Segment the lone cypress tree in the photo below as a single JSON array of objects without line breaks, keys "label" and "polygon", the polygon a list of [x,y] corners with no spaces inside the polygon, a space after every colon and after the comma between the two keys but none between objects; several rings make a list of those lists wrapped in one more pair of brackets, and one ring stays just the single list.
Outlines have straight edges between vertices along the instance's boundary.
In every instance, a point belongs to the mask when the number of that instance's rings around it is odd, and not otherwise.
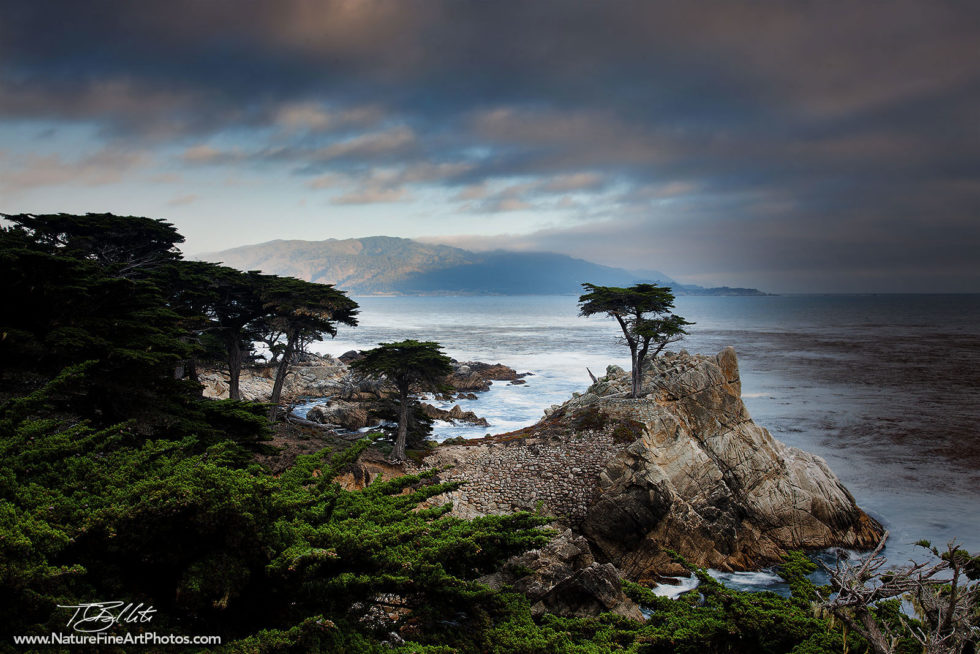
[{"label": "lone cypress tree", "polygon": [[446,376],[452,372],[451,359],[441,352],[439,343],[432,342],[420,342],[413,339],[399,342],[389,343],[380,343],[378,347],[364,352],[362,358],[352,362],[351,367],[357,371],[368,376],[385,378],[395,386],[399,395],[399,409],[398,432],[394,449],[392,454],[394,459],[403,461],[406,457],[406,446],[409,414],[408,410],[412,392],[440,389],[443,385]]},{"label": "lone cypress tree", "polygon": [[581,284],[588,292],[579,297],[580,315],[587,316],[603,313],[615,318],[623,331],[624,340],[630,349],[632,366],[631,379],[631,398],[638,398],[642,384],[642,364],[652,345],[655,349],[651,356],[656,357],[667,344],[678,341],[687,333],[684,328],[692,323],[672,313],[674,296],[669,287],[660,287],[655,284],[643,283],[626,288],[601,286],[585,283]]}]

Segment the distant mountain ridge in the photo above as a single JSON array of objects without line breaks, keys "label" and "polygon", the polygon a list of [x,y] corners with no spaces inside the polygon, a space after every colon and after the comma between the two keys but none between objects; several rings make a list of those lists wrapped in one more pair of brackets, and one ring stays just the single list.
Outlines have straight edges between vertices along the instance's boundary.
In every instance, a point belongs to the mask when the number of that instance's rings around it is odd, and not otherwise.
[{"label": "distant mountain ridge", "polygon": [[279,240],[197,255],[195,259],[220,262],[234,268],[295,277],[309,281],[332,284],[355,295],[473,295],[576,294],[581,292],[581,282],[589,282],[601,285],[626,286],[642,281],[671,286],[678,295],[697,294],[762,295],[757,289],[705,288],[680,284],[657,270],[631,271],[597,264],[565,255],[545,252],[516,252],[510,251],[474,252],[450,246],[422,243],[404,238],[376,236],[356,239],[314,241],[296,240]]}]

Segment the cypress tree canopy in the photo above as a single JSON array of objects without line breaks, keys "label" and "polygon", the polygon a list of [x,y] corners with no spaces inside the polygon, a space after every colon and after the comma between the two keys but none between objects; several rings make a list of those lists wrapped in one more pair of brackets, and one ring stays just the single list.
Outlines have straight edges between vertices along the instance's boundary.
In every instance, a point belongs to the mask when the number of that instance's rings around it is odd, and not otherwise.
[{"label": "cypress tree canopy", "polygon": [[674,306],[674,296],[670,288],[648,283],[641,283],[627,288],[600,286],[584,282],[583,287],[587,292],[579,298],[581,316],[588,316],[604,313],[616,319],[623,333],[623,339],[630,349],[632,366],[631,397],[636,398],[640,395],[642,383],[642,366],[652,344],[654,348],[652,356],[656,357],[667,344],[678,341],[687,333],[683,327],[694,324],[670,312]]}]

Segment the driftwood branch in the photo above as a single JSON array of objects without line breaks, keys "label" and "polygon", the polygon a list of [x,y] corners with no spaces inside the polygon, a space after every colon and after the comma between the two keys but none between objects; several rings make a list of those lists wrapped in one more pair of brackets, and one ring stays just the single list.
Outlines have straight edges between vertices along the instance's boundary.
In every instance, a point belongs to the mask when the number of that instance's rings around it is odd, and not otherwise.
[{"label": "driftwood branch", "polygon": [[900,634],[893,633],[871,610],[877,602],[887,599],[902,597],[912,601],[922,625],[913,629],[905,620],[900,620],[904,630],[918,641],[926,654],[961,654],[968,643],[979,636],[971,621],[980,601],[980,582],[963,583],[964,567],[973,558],[951,542],[944,553],[929,547],[939,559],[936,563],[915,563],[902,567],[881,570],[887,562],[882,551],[889,532],[885,532],[877,547],[856,566],[839,561],[833,569],[825,565],[835,596],[824,604],[824,608],[862,636],[878,654],[893,654],[898,644]]}]

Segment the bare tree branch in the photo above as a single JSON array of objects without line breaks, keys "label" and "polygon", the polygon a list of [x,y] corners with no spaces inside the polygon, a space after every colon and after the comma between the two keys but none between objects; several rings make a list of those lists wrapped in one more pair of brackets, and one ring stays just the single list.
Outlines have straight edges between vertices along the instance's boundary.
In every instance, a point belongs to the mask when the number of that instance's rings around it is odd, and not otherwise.
[{"label": "bare tree branch", "polygon": [[[838,560],[834,568],[823,565],[830,575],[831,587],[836,594],[823,607],[867,640],[876,653],[893,654],[902,635],[910,635],[921,644],[926,654],[961,654],[969,644],[980,641],[980,631],[977,624],[977,610],[980,605],[980,582],[975,581],[964,583],[965,569],[974,558],[951,542],[944,553],[930,547],[930,551],[940,560],[934,563],[911,563],[907,566],[882,570],[888,560],[881,553],[888,535],[886,531],[877,547],[856,566]],[[899,618],[905,634],[896,633],[877,616],[872,607],[881,600],[900,597],[912,601],[922,626],[913,626],[904,618]]]}]

